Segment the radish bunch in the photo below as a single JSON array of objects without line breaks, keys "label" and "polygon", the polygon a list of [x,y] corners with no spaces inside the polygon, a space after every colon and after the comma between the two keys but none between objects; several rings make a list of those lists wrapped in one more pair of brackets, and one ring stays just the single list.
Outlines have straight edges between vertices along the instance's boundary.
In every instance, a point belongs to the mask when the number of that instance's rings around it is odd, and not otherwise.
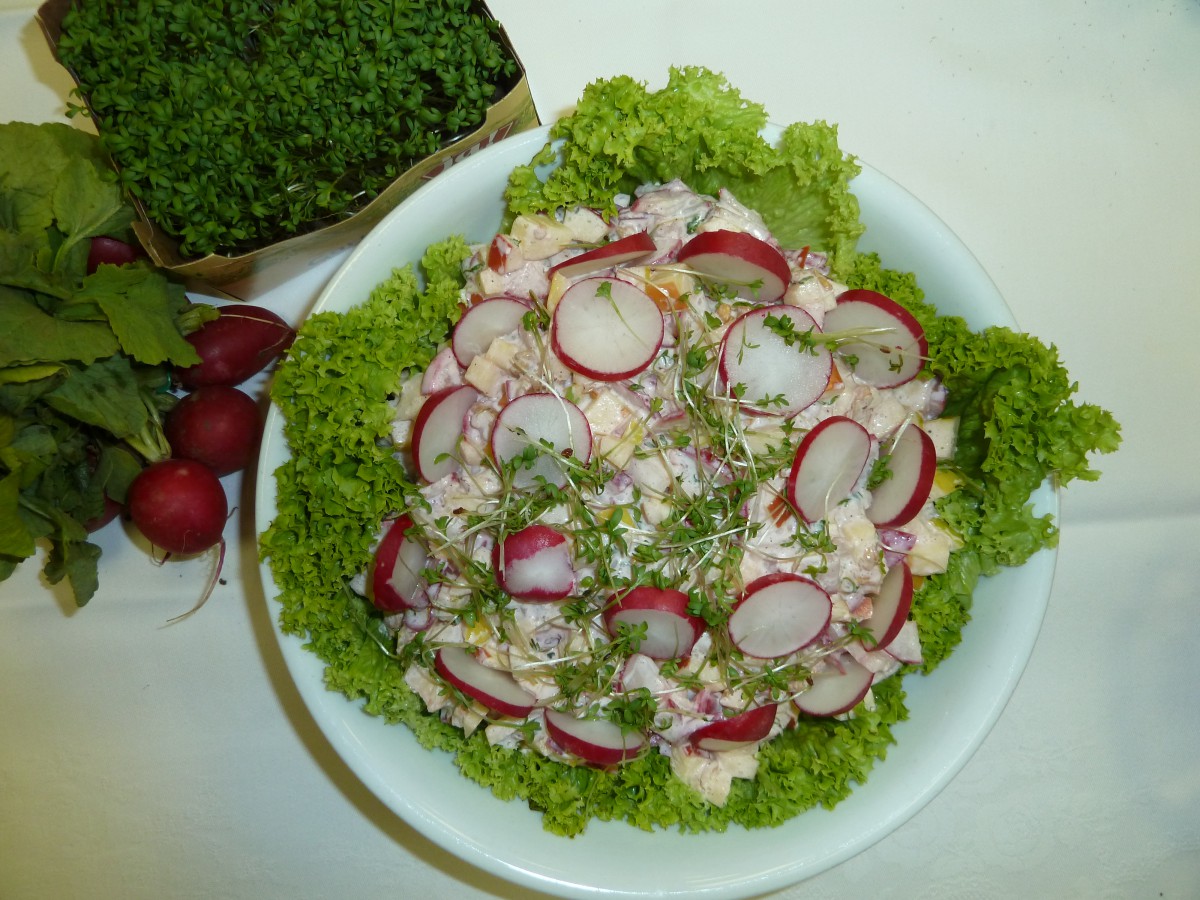
[{"label": "radish bunch", "polygon": [[[919,538],[905,527],[928,512],[938,454],[921,421],[944,406],[944,395],[919,380],[901,399],[897,389],[923,378],[926,338],[913,316],[881,293],[830,286],[826,300],[806,306],[795,286],[818,276],[802,268],[806,254],[785,254],[770,238],[729,227],[707,229],[653,218],[652,203],[637,201],[628,227],[612,222],[607,240],[572,240],[569,221],[520,223],[479,249],[469,265],[463,312],[446,347],[416,381],[421,395],[401,433],[423,499],[384,525],[366,591],[395,630],[402,660],[410,647],[433,648],[418,664],[459,704],[505,728],[535,722],[552,751],[598,766],[617,765],[653,748],[711,755],[755,746],[805,716],[844,716],[863,700],[876,680],[922,658],[911,614],[916,579],[908,560]],[[854,531],[857,556],[842,562],[836,536]]]}]

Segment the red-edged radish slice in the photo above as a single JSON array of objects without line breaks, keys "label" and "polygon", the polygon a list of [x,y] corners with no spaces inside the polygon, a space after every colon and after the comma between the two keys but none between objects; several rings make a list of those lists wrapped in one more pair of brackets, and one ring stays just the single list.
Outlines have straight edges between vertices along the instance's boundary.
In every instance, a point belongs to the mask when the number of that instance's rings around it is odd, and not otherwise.
[{"label": "red-edged radish slice", "polygon": [[576,282],[565,291],[554,310],[551,326],[551,340],[554,351],[570,369],[597,380],[617,381],[632,377],[647,368],[654,359],[661,345],[665,331],[664,316],[656,303],[643,291],[628,282],[599,276]]},{"label": "red-edged radish slice", "polygon": [[463,384],[463,372],[455,356],[451,347],[447,346],[437,353],[426,368],[422,375],[421,388],[421,393],[425,395],[431,395],[452,387]]},{"label": "red-edged radish slice", "polygon": [[932,440],[917,425],[908,425],[902,429],[892,445],[884,463],[891,474],[873,490],[871,500],[866,510],[866,518],[880,528],[894,528],[906,524],[918,514],[930,495],[936,471],[936,451]]},{"label": "red-edged radish slice", "polygon": [[391,613],[428,606],[427,583],[422,574],[429,560],[426,548],[416,539],[405,534],[414,524],[408,516],[402,516],[389,523],[376,551],[371,572],[371,592],[373,605],[381,611]]},{"label": "red-edged radish slice", "polygon": [[537,455],[531,466],[518,468],[513,475],[513,485],[518,488],[528,488],[537,484],[539,476],[550,484],[562,487],[567,481],[567,471],[556,457],[570,456],[584,466],[590,461],[592,450],[592,436],[586,415],[573,403],[552,393],[530,393],[516,398],[503,408],[494,424],[490,442],[493,455],[498,464],[503,465],[522,455],[528,447],[537,447]]},{"label": "red-edged radish slice", "polygon": [[754,308],[738,318],[728,327],[722,343],[719,364],[720,375],[730,392],[738,396],[742,404],[750,410],[774,415],[789,416],[801,411],[821,397],[828,384],[832,369],[832,355],[822,342],[803,349],[798,339],[789,345],[787,335],[793,334],[800,338],[808,331],[818,335],[821,330],[805,311],[785,304]]},{"label": "red-edged radish slice", "polygon": [[431,483],[456,471],[460,465],[457,453],[459,441],[464,431],[466,416],[479,397],[479,392],[467,384],[444,389],[428,397],[414,420],[411,439],[414,463],[420,477]]},{"label": "red-edged radish slice", "polygon": [[686,593],[672,589],[662,589],[643,584],[615,597],[604,613],[603,620],[610,635],[616,636],[618,625],[622,623],[632,626],[646,625],[645,635],[637,651],[654,659],[664,660],[686,657],[706,628],[705,620],[688,612],[689,599]]},{"label": "red-edged radish slice", "polygon": [[492,558],[494,572],[498,585],[511,596],[524,600],[537,601],[556,601],[568,596],[575,585],[575,571],[569,543],[564,535],[549,526],[534,524],[507,535],[493,545]]},{"label": "red-edged radish slice", "polygon": [[743,653],[756,658],[775,658],[789,655],[814,641],[829,625],[832,607],[829,595],[811,579],[791,573],[774,573],[757,578],[748,586],[728,619],[727,627],[730,639]]},{"label": "red-edged radish slice", "polygon": [[908,382],[920,372],[928,355],[928,346],[923,329],[914,317],[902,306],[884,295],[866,289],[852,289],[839,295],[835,308],[826,312],[823,329],[830,334],[866,329],[880,331],[838,344],[837,355],[861,381],[879,388],[894,387]]},{"label": "red-edged radish slice", "polygon": [[920,665],[923,661],[923,654],[917,625],[915,621],[909,620],[904,622],[897,635],[888,645],[884,651],[903,664],[912,665]]},{"label": "red-edged radish slice", "polygon": [[544,713],[544,720],[549,737],[564,751],[579,758],[592,765],[604,767],[617,765],[638,755],[647,742],[645,736],[637,732],[626,732],[613,722],[601,719],[582,719],[548,708]]},{"label": "red-edged radish slice", "polygon": [[815,675],[812,680],[812,686],[793,700],[799,710],[810,715],[825,717],[839,715],[853,709],[866,695],[873,681],[874,673],[851,657],[843,654],[831,663],[829,670]]},{"label": "red-edged radish slice", "polygon": [[465,370],[476,356],[486,352],[495,339],[520,329],[524,317],[530,310],[530,305],[516,298],[505,296],[496,296],[484,300],[468,308],[455,325],[451,341],[452,352],[458,364]]},{"label": "red-edged radish slice", "polygon": [[871,452],[871,436],[861,425],[848,417],[834,416],[821,422],[805,435],[798,446],[786,484],[786,497],[807,524],[824,519],[833,508],[847,499],[861,476]]},{"label": "red-edged radish slice", "polygon": [[773,245],[748,233],[723,230],[699,232],[683,246],[677,256],[678,261],[703,274],[737,289],[738,296],[766,303],[773,303],[783,296],[791,280],[791,270],[784,255]]},{"label": "red-edged radish slice", "polygon": [[644,259],[656,250],[656,245],[648,233],[637,232],[587,251],[555,265],[550,268],[548,275],[560,274],[567,278],[574,278],[599,272],[610,268]]},{"label": "red-edged radish slice", "polygon": [[700,749],[712,752],[716,752],[743,747],[760,742],[767,737],[774,723],[776,714],[776,704],[769,704],[747,710],[729,718],[720,719],[702,727],[689,735],[690,742]]},{"label": "red-edged radish slice", "polygon": [[462,647],[446,646],[435,651],[434,668],[439,675],[460,691],[494,712],[506,716],[523,719],[532,711],[536,703],[535,697],[519,685],[510,673],[484,665]]},{"label": "red-edged radish slice", "polygon": [[913,577],[906,563],[901,562],[889,569],[882,582],[879,591],[872,599],[872,615],[863,623],[875,641],[874,645],[863,643],[870,650],[880,650],[888,648],[908,618],[913,598]]}]

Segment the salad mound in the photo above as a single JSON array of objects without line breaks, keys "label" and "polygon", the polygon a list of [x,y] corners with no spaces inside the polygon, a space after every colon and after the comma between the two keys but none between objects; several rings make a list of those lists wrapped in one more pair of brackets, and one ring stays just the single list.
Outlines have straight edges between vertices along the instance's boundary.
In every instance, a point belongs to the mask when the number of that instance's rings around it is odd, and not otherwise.
[{"label": "salad mound", "polygon": [[[410,726],[424,746],[450,751],[464,774],[543,813],[545,827],[564,836],[582,832],[590,818],[619,819],[645,829],[674,826],[686,831],[776,825],[812,806],[832,807],[864,779],[892,741],[890,727],[906,717],[902,677],[877,682],[850,716],[801,717],[758,746],[753,777],[733,778],[724,796],[707,797],[674,771],[670,754],[646,752],[615,766],[574,765],[559,754],[532,753],[518,741],[490,740],[485,727],[468,732],[431,713],[407,674],[429,626],[407,601],[386,616],[353,589],[375,557],[380,527],[401,512],[431,507],[416,480],[395,448],[393,429],[404,377],[429,372],[462,312],[461,299],[475,249],[452,237],[429,248],[420,270],[399,269],[361,305],[342,315],[322,313],[306,323],[276,379],[272,395],[283,412],[292,458],[277,471],[278,515],[261,542],[280,589],[282,627],[306,638],[325,663],[328,687],[365,701],[366,711]],[[796,254],[825,253],[831,276],[847,287],[883,293],[908,309],[927,339],[926,369],[948,392],[944,415],[959,422],[952,455],[940,463],[954,488],[931,504],[942,528],[953,537],[953,553],[926,575],[913,593],[910,618],[920,637],[920,662],[903,669],[931,671],[960,641],[977,579],[1002,565],[1017,565],[1057,539],[1053,522],[1032,512],[1029,496],[1045,478],[1094,478],[1087,455],[1116,448],[1118,429],[1107,412],[1069,400],[1073,389],[1054,352],[1033,338],[996,328],[974,335],[961,320],[940,317],[922,298],[914,276],[885,270],[877,258],[852,249],[861,228],[849,183],[857,168],[836,149],[835,132],[824,124],[791,126],[778,147],[768,147],[757,134],[766,117],[712,73],[678,69],[666,90],[653,95],[625,78],[592,85],[576,113],[551,131],[561,142],[549,145],[533,164],[559,163],[545,182],[533,166],[514,171],[508,192],[511,216],[557,214],[580,204],[613,213],[621,195],[645,181],[659,185],[681,178],[697,191],[719,194],[723,188],[760,212],[773,233]],[[436,476],[445,454],[432,453],[423,463]],[[690,136],[677,145],[663,138],[670,131]],[[530,597],[530,605],[562,602]],[[669,125],[700,122],[692,131]]]}]

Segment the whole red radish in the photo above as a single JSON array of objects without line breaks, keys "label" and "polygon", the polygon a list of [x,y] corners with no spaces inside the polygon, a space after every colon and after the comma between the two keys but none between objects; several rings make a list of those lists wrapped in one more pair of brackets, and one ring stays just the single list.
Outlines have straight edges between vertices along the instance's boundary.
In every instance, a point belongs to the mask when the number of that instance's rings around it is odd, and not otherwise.
[{"label": "whole red radish", "polygon": [[222,540],[222,534],[228,515],[228,505],[224,490],[217,476],[207,466],[193,460],[169,459],[150,465],[134,479],[129,488],[127,502],[130,517],[137,528],[152,544],[168,552],[183,555],[195,554],[207,550]]},{"label": "whole red radish", "polygon": [[200,387],[180,400],[164,418],[164,432],[175,457],[193,460],[205,464],[220,477],[246,468],[253,458],[261,437],[261,418],[258,406],[250,396],[236,388],[224,385],[208,385]]},{"label": "whole red radish", "polygon": [[98,236],[90,240],[89,251],[86,270],[87,274],[93,274],[101,264],[120,265],[132,263],[143,257],[141,249],[119,239],[103,236]]},{"label": "whole red radish", "polygon": [[295,332],[281,317],[269,310],[239,303],[220,307],[218,317],[186,336],[201,358],[200,364],[175,370],[176,381],[186,390],[193,390],[201,386],[218,384],[232,386],[239,384],[264,369],[285,352],[294,340]]}]

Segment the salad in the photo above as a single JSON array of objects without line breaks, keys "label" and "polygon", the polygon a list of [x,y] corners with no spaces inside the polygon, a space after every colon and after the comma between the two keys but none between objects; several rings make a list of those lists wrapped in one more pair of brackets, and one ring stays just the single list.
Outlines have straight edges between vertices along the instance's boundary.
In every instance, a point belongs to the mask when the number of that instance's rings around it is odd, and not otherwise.
[{"label": "salad", "polygon": [[854,250],[861,228],[849,182],[858,169],[825,124],[791,126],[774,148],[758,137],[766,116],[712,72],[679,69],[657,95],[625,78],[595,84],[551,136],[561,139],[509,179],[509,227],[489,244],[473,247],[453,235],[429,248],[421,272],[403,268],[347,314],[320,313],[305,324],[274,385],[293,459],[277,471],[278,515],[261,542],[281,590],[283,628],[305,635],[327,664],[326,682],[390,721],[405,722],[426,746],[451,751],[464,774],[542,812],[547,829],[576,835],[592,817],[687,830],[776,824],[814,805],[833,806],[866,777],[904,713],[902,674],[933,669],[961,639],[976,579],[1055,542],[1054,523],[1033,513],[1028,497],[1044,479],[1096,478],[1087,454],[1116,449],[1119,430],[1106,411],[1069,401],[1073,388],[1051,347],[999,327],[977,335],[923,303],[915,278]]}]

